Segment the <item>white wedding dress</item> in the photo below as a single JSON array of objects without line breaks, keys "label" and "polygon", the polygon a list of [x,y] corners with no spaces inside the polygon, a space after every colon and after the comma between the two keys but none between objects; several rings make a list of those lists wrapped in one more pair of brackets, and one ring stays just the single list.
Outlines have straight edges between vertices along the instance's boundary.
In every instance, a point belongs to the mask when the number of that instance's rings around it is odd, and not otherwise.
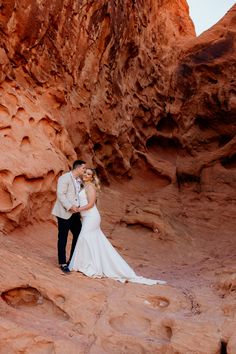
[{"label": "white wedding dress", "polygon": [[[69,267],[70,271],[79,271],[90,277],[100,278],[105,277],[111,278],[123,282],[127,281],[132,282],[149,285],[160,284],[165,284],[165,281],[148,279],[141,276],[136,275],[132,269],[117,252],[105,236],[100,227],[101,217],[95,204],[92,208],[81,212],[82,220],[82,227]],[[82,189],[79,194],[80,207],[88,204],[86,193],[85,189]]]}]

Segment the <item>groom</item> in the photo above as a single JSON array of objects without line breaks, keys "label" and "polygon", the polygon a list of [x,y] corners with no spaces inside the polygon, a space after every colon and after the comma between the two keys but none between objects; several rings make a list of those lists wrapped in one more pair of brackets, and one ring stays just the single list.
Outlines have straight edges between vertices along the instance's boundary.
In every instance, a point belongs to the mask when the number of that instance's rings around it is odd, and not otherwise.
[{"label": "groom", "polygon": [[85,161],[77,160],[73,163],[73,167],[71,171],[66,173],[59,177],[58,181],[57,190],[57,198],[54,206],[52,212],[53,215],[57,217],[58,225],[58,260],[61,270],[66,273],[70,272],[68,265],[66,261],[66,247],[68,235],[69,231],[71,231],[73,236],[70,255],[69,261],[71,259],[81,228],[81,224],[80,215],[78,212],[79,203],[78,200],[78,195],[81,188],[81,179],[86,169]]}]

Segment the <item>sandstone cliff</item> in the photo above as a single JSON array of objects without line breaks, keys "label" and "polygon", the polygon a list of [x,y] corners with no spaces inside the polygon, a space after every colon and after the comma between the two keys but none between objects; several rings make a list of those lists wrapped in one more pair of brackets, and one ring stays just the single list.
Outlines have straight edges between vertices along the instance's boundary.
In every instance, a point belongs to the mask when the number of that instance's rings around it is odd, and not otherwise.
[{"label": "sandstone cliff", "polygon": [[6,230],[35,216],[40,219],[47,219],[48,209],[42,205],[51,205],[51,192],[59,173],[66,169],[77,154],[96,166],[105,180],[109,180],[109,175],[132,175],[131,166],[139,157],[139,150],[145,151],[147,139],[163,113],[170,80],[171,67],[176,61],[178,50],[176,42],[182,38],[194,37],[193,26],[188,16],[188,10],[185,0],[171,2],[153,1],[127,1],[123,4],[118,1],[79,1],[52,1],[48,7],[48,2],[28,1],[6,1],[2,6],[0,27],[1,33],[1,69],[2,155],[4,159],[1,166],[2,228]]},{"label": "sandstone cliff", "polygon": [[[235,227],[235,124],[236,103],[235,94],[235,5],[216,26],[196,38],[185,0],[131,0],[123,1],[53,0],[49,2],[33,0],[7,0],[0,3],[0,126],[1,142],[0,175],[0,234],[2,267],[0,269],[1,289],[0,353],[61,353],[105,353],[236,354],[235,319],[236,314],[235,293]],[[141,275],[167,279],[169,286],[154,288],[139,287],[131,284],[121,285],[109,280],[91,280],[75,273],[66,279],[57,269],[55,253],[56,229],[50,215],[50,209],[54,200],[57,177],[68,168],[78,155],[97,168],[104,184],[100,207],[102,212],[104,230],[113,244]]]}]

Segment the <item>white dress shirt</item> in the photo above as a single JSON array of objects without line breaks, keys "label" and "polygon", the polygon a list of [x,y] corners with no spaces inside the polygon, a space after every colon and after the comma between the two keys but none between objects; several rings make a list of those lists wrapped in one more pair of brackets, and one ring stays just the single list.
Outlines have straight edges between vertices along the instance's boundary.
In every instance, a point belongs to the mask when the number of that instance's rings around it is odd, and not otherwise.
[{"label": "white dress shirt", "polygon": [[72,172],[71,171],[71,175],[74,181],[74,184],[76,188],[76,192],[77,200],[79,200],[79,193],[81,189],[82,180],[78,177],[76,178],[74,177]]}]

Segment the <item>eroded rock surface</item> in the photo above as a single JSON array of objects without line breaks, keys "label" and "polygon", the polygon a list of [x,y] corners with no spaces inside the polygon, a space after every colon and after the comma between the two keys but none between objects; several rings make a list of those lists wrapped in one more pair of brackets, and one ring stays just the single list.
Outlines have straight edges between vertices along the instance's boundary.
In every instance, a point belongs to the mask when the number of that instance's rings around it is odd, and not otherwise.
[{"label": "eroded rock surface", "polygon": [[[134,176],[134,164],[139,165],[140,160],[144,161],[144,166],[154,171],[162,186],[172,183],[185,184],[196,184],[198,189],[210,191],[220,188],[230,195],[235,185],[235,84],[234,80],[235,60],[235,47],[234,10],[229,11],[228,15],[210,31],[195,39],[193,26],[188,14],[188,9],[185,0],[171,2],[141,1],[128,1],[122,5],[117,1],[86,2],[52,1],[48,7],[47,2],[16,2],[12,0],[2,4],[0,27],[2,35],[0,56],[1,74],[1,132],[3,139],[2,153],[10,165],[4,162],[1,168],[3,205],[2,230],[8,230],[22,219],[27,224],[32,216],[41,219],[48,217],[36,207],[32,213],[26,205],[30,199],[36,200],[30,191],[23,192],[20,200],[14,188],[14,179],[23,176],[25,189],[29,189],[29,179],[46,181],[51,174],[49,185],[55,187],[55,181],[59,173],[67,168],[76,155],[81,156],[97,167],[103,179],[109,181],[111,175]],[[15,165],[13,155],[23,163]],[[46,194],[43,187],[39,186],[38,193]],[[42,204],[51,205],[50,197],[45,204],[42,197]],[[11,189],[4,180],[7,174],[8,184],[13,184]],[[35,156],[32,151],[39,151]]]},{"label": "eroded rock surface", "polygon": [[[2,231],[7,230],[21,222],[28,223],[33,217],[40,219],[47,218],[48,210],[39,212],[34,194],[37,190],[37,200],[39,204],[51,206],[50,194],[55,185],[55,181],[61,171],[66,169],[77,154],[97,166],[104,180],[109,180],[109,174],[131,175],[131,167],[135,160],[139,159],[139,151],[144,148],[147,140],[149,125],[156,122],[165,105],[165,96],[167,92],[171,66],[176,57],[171,48],[175,47],[177,41],[183,38],[193,37],[194,31],[185,0],[176,0],[173,4],[153,1],[126,1],[123,5],[118,1],[83,1],[79,2],[67,1],[52,1],[48,7],[48,2],[28,1],[17,2],[12,0],[2,3],[0,20],[1,40],[0,64],[1,68],[1,132],[3,140],[2,154],[8,162],[2,161],[1,173],[3,205],[2,210]],[[164,175],[168,184],[174,177],[171,167]],[[20,196],[15,186],[22,184],[24,190]],[[47,201],[43,199],[43,195],[47,195]],[[14,159],[22,161],[16,163]]]},{"label": "eroded rock surface", "polygon": [[[214,212],[210,209],[211,201],[205,202],[205,207],[208,211],[209,221],[196,223],[196,216],[190,208],[186,208],[181,215],[179,208],[179,202],[168,187],[155,193],[146,193],[144,197],[134,198],[132,191],[125,194],[118,188],[104,188],[101,204],[104,231],[114,246],[138,274],[168,281],[166,286],[145,286],[134,284],[121,284],[110,279],[90,279],[77,272],[67,275],[62,274],[56,264],[56,228],[51,224],[43,223],[15,231],[9,235],[0,237],[0,250],[1,258],[6,260],[0,270],[2,299],[0,299],[1,317],[0,353],[16,353],[23,351],[34,353],[118,353],[194,353],[209,354],[222,353],[221,348],[226,348],[228,353],[235,353],[235,282],[232,249],[236,246],[231,234],[217,233],[213,226]],[[137,223],[131,224],[132,217],[138,207],[145,213],[149,212],[159,229],[152,230],[148,225],[136,219]],[[154,205],[157,199],[164,210],[160,213],[153,214],[145,204],[145,200]],[[115,197],[117,207],[114,211],[109,208]],[[124,222],[124,215],[128,209],[131,218]],[[167,208],[167,202],[172,194],[171,202]],[[132,210],[131,205],[137,205]],[[215,237],[219,240],[216,244]]]},{"label": "eroded rock surface", "polygon": [[[236,354],[235,319],[235,228],[235,129],[236,92],[235,85],[235,6],[213,28],[196,38],[185,0],[165,1],[92,1],[51,0],[50,4],[45,1],[7,0],[0,3],[0,125],[1,147],[0,170],[0,229],[5,235],[0,237],[2,266],[0,270],[1,284],[0,353],[61,353],[105,353]],[[58,176],[69,168],[76,156],[83,158],[98,169],[103,182],[111,183],[109,188],[103,188],[100,201],[105,232],[113,244],[138,273],[148,277],[166,279],[169,284],[164,287],[148,287],[129,284],[121,285],[109,280],[91,280],[75,273],[66,278],[56,267],[56,230],[50,215]]]},{"label": "eroded rock surface", "polygon": [[235,55],[236,51],[235,44],[236,33],[235,22],[235,6],[228,13],[219,23],[186,46],[181,55],[180,61],[175,69],[172,79],[169,104],[169,114],[178,124],[182,145],[189,154],[187,158],[178,156],[178,180],[198,180],[203,191],[219,192],[231,195],[235,188],[235,160],[236,142],[235,138],[236,126],[236,107],[235,102],[236,98],[235,65]]}]

